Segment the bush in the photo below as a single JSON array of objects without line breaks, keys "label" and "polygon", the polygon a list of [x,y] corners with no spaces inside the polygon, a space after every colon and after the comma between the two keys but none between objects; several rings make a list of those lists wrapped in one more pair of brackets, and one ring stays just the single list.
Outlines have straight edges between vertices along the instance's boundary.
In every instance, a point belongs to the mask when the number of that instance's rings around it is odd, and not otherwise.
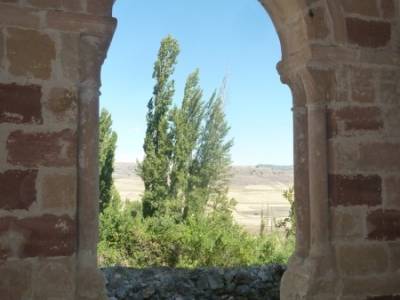
[{"label": "bush", "polygon": [[119,200],[111,203],[100,216],[100,228],[99,261],[102,266],[120,265],[140,268],[154,266],[163,266],[192,268],[209,266],[228,267],[239,266],[260,265],[272,263],[285,263],[293,251],[294,241],[292,237],[286,238],[284,234],[278,233],[261,236],[254,236],[246,232],[241,226],[237,225],[229,214],[215,212],[199,217],[190,217],[184,222],[179,223],[174,218],[166,216],[153,217],[142,219],[140,203],[129,203],[123,206]]}]

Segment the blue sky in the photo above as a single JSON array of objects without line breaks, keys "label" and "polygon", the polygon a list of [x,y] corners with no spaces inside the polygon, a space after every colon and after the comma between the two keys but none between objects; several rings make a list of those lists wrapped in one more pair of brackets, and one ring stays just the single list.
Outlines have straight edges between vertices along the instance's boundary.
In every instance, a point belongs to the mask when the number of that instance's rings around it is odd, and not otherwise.
[{"label": "blue sky", "polygon": [[275,66],[282,56],[278,37],[269,17],[257,0],[131,0],[117,0],[114,9],[114,16],[118,18],[118,27],[102,71],[101,106],[106,108],[111,112],[114,123],[114,129],[119,135],[116,161],[134,161],[143,157],[142,147],[145,129],[146,105],[151,96],[154,83],[151,76],[161,39],[170,33],[179,41],[181,52],[174,77],[176,84],[175,103],[180,103],[187,74],[200,67],[201,84],[207,101],[213,90],[219,87],[225,75],[228,77],[226,109],[227,119],[231,127],[231,134],[235,142],[232,152],[233,163],[237,165],[252,165],[263,163],[285,165],[292,164],[292,134],[291,95],[289,89],[280,82]]}]

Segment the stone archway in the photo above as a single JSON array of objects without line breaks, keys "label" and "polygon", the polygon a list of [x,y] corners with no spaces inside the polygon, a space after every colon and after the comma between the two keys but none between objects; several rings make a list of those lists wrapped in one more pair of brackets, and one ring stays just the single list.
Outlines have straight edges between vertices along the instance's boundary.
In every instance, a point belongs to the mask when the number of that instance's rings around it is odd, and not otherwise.
[{"label": "stone archway", "polygon": [[[282,299],[391,299],[400,294],[400,165],[398,157],[400,150],[400,78],[398,45],[400,3],[395,0],[261,0],[273,20],[282,44],[282,59],[278,67],[283,82],[289,85],[293,93],[295,177],[297,228],[296,251],[290,262],[282,284]],[[111,15],[113,0],[58,0],[50,1],[28,0],[0,0],[0,273],[0,296],[6,299],[45,299],[51,297],[66,299],[100,299],[104,297],[101,278],[96,269],[97,216],[97,139],[99,74],[116,24]]]}]

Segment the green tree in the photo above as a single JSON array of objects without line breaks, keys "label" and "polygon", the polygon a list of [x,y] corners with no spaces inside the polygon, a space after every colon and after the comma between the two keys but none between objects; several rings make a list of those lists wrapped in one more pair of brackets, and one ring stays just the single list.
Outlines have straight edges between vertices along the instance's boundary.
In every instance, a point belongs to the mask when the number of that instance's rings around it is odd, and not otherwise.
[{"label": "green tree", "polygon": [[174,108],[171,114],[172,128],[171,133],[173,140],[172,167],[171,165],[170,195],[172,202],[173,214],[181,219],[186,214],[188,190],[188,183],[190,179],[190,169],[192,165],[195,151],[201,131],[201,126],[204,114],[204,106],[202,100],[202,90],[199,85],[199,71],[197,70],[188,76],[185,87],[184,96],[182,103],[181,108]]},{"label": "green tree", "polygon": [[188,189],[190,194],[188,203],[187,212],[192,215],[203,214],[208,204],[214,211],[223,212],[230,212],[230,209],[234,204],[233,200],[228,199],[228,185],[230,177],[231,162],[230,151],[233,144],[233,140],[228,140],[228,135],[230,128],[225,118],[224,107],[224,97],[222,92],[219,93],[215,92],[206,105],[205,121],[199,141],[199,146],[190,171],[191,175]]},{"label": "green tree", "polygon": [[114,159],[116,147],[117,138],[117,134],[112,130],[112,120],[111,115],[106,109],[102,109],[100,116],[99,125],[99,175],[100,197],[100,212],[102,212],[108,205],[116,193],[113,189],[113,180],[112,176],[114,169]]},{"label": "green tree", "polygon": [[158,54],[158,58],[154,65],[153,79],[156,81],[153,92],[153,96],[148,103],[147,124],[147,128],[144,145],[145,158],[138,166],[138,173],[144,182],[145,190],[142,200],[143,216],[148,217],[165,211],[169,193],[169,183],[170,161],[172,149],[171,138],[169,134],[169,115],[172,98],[174,94],[174,81],[169,78],[173,74],[179,52],[179,46],[177,41],[169,35],[161,41],[161,45]]}]

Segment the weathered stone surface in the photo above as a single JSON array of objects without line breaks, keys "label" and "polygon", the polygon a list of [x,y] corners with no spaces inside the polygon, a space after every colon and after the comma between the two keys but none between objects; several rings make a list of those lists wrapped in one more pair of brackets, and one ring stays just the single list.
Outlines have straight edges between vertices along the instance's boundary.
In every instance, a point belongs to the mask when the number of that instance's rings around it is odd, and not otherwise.
[{"label": "weathered stone surface", "polygon": [[79,63],[79,40],[80,38],[78,34],[72,33],[62,33],[61,36],[62,48],[60,54],[60,62],[62,70],[63,76],[64,78],[73,82],[79,82],[79,74],[80,70]]},{"label": "weathered stone surface", "polygon": [[385,194],[384,207],[390,209],[400,209],[400,175],[399,177],[395,176],[390,176],[384,180],[384,188]]},{"label": "weathered stone surface", "polygon": [[43,122],[41,112],[41,97],[42,95],[40,86],[34,85],[23,86],[15,84],[0,84],[0,123],[33,123],[40,124]]},{"label": "weathered stone surface", "polygon": [[32,288],[31,284],[32,272],[32,265],[30,261],[11,261],[0,264],[0,272],[1,276],[0,285],[0,294],[2,299],[6,300],[10,300],[31,299],[32,295]]},{"label": "weathered stone surface", "polygon": [[383,240],[381,241],[389,240],[393,240],[400,239],[400,211],[396,210],[380,210],[382,209],[370,212],[367,217],[367,222],[368,238],[372,240]]},{"label": "weathered stone surface", "polygon": [[380,0],[380,3],[383,17],[386,18],[393,18],[395,15],[396,9],[394,0]]},{"label": "weathered stone surface", "polygon": [[72,166],[76,160],[76,134],[71,130],[67,129],[59,132],[41,133],[28,133],[21,131],[15,131],[11,133],[7,140],[8,162],[14,165],[20,165],[28,167],[41,166]]},{"label": "weathered stone surface", "polygon": [[337,206],[341,205],[346,206],[359,205],[376,206],[382,204],[382,179],[377,175],[366,176],[360,175],[351,176],[332,174],[329,177],[330,204],[333,206]]},{"label": "weathered stone surface", "polygon": [[27,210],[36,200],[36,186],[37,170],[30,170],[26,171],[18,170],[10,170],[0,174],[0,209],[9,210],[23,209]]},{"label": "weathered stone surface", "polygon": [[390,271],[395,272],[396,272],[400,271],[400,242],[396,241],[398,242],[393,242],[388,244],[389,253],[390,261]]},{"label": "weathered stone surface", "polygon": [[392,295],[390,296],[380,296],[372,297],[368,297],[367,300],[400,300],[400,295]]},{"label": "weathered stone surface", "polygon": [[349,42],[358,45],[362,47],[369,47],[374,48],[383,47],[388,45],[391,39],[391,24],[387,22],[375,21],[368,21],[360,19],[354,18],[346,18],[346,25],[348,37]]},{"label": "weathered stone surface", "polygon": [[42,178],[41,183],[41,192],[42,190],[41,200],[42,208],[46,210],[48,209],[75,210],[76,206],[76,185],[77,179],[75,174],[47,174]]},{"label": "weathered stone surface", "polygon": [[58,9],[62,8],[64,0],[28,0],[28,4],[29,4],[36,7],[50,9]]},{"label": "weathered stone surface", "polygon": [[400,144],[396,143],[386,142],[369,143],[360,145],[360,156],[358,162],[358,164],[366,169],[394,170],[398,170],[400,167],[400,160],[398,159],[400,151]]},{"label": "weathered stone surface", "polygon": [[351,70],[351,91],[352,101],[360,103],[371,103],[375,101],[376,92],[374,80],[375,80],[374,76],[374,70],[365,68],[360,68],[353,67]]},{"label": "weathered stone surface", "polygon": [[35,11],[29,8],[25,8],[8,5],[2,4],[2,2],[8,2],[6,1],[0,1],[0,26],[19,26],[29,28],[35,28],[39,27],[40,22],[40,18],[35,12]]},{"label": "weathered stone surface", "polygon": [[321,7],[319,7],[315,9],[314,8],[311,15],[306,16],[307,29],[308,37],[311,39],[324,39],[328,37],[329,33],[329,29],[327,24],[326,21],[327,20],[326,15],[325,9]]},{"label": "weathered stone surface", "polygon": [[[51,77],[52,67],[52,63],[56,56],[55,46],[53,40],[46,34],[33,30],[29,30],[13,28],[8,28],[7,49],[7,56],[10,63],[10,67],[9,69],[12,74],[22,76],[32,76],[41,79],[48,79]],[[29,55],[27,55],[27,45],[29,45]]]},{"label": "weathered stone surface", "polygon": [[346,209],[340,209],[336,208],[332,209],[332,226],[331,230],[334,238],[338,240],[360,240],[364,238],[365,234],[364,225],[366,217],[366,211],[362,208],[350,207]]},{"label": "weathered stone surface", "polygon": [[0,218],[0,259],[15,258],[39,257],[70,256],[75,252],[76,246],[76,224],[70,217],[64,216],[42,215],[44,216],[19,219],[12,217],[6,217]]},{"label": "weathered stone surface", "polygon": [[87,12],[92,14],[104,16],[111,16],[112,12],[113,0],[87,0]]},{"label": "weathered stone surface", "polygon": [[[70,89],[60,88],[55,88],[51,90],[48,101],[47,106],[52,113],[59,119],[63,119],[67,116],[72,112],[75,116],[78,102],[78,97],[76,91]],[[74,118],[74,116],[71,117]]]},{"label": "weathered stone surface", "polygon": [[340,245],[336,247],[336,255],[340,270],[344,274],[348,276],[362,276],[368,274],[377,274],[386,272],[389,265],[389,257],[384,245],[380,244],[365,244],[351,245]]},{"label": "weathered stone surface", "polygon": [[52,299],[75,300],[74,293],[74,282],[75,278],[74,265],[74,260],[71,258],[53,258],[49,259],[41,259],[38,261],[38,265],[35,270],[33,282],[33,293],[34,299],[40,300],[41,299]]},{"label": "weathered stone surface", "polygon": [[380,13],[378,9],[378,5],[377,0],[340,0],[342,1],[345,12],[349,13],[358,14],[364,16],[368,16],[377,17],[381,14]]}]

